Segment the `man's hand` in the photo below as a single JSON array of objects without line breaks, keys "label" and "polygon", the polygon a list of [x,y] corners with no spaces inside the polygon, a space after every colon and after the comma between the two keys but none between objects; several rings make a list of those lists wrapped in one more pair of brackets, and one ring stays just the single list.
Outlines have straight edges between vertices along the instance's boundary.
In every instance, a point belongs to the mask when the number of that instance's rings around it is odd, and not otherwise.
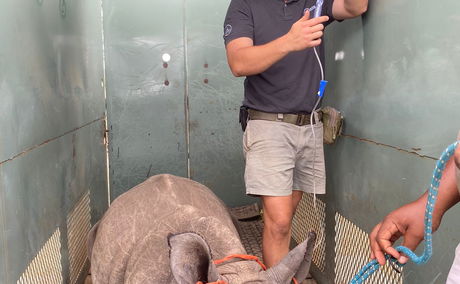
[{"label": "man's hand", "polygon": [[309,19],[310,13],[307,9],[307,11],[302,18],[292,25],[290,31],[284,36],[285,42],[288,52],[304,50],[304,49],[320,45],[323,34],[324,27],[323,23],[329,20],[329,16],[323,16],[311,19]]},{"label": "man's hand", "polygon": [[[372,249],[371,258],[373,259],[377,259],[381,265],[385,264],[385,258],[384,253],[389,254],[395,258],[401,263],[407,262],[407,257],[403,256],[392,247],[395,241],[404,236],[403,245],[413,250],[418,246],[423,239],[424,235],[424,224],[425,198],[421,198],[418,200],[408,204],[392,212],[384,218],[385,219],[373,229],[370,235],[371,249]],[[433,230],[437,229],[439,222],[434,222],[433,226]]]},{"label": "man's hand", "polygon": [[307,48],[316,46],[320,44],[323,33],[324,25],[322,24],[330,19],[326,16],[310,19],[308,11],[300,20],[293,24],[290,31],[284,35],[264,45],[254,46],[251,38],[244,37],[235,39],[226,45],[228,62],[234,76],[249,76],[262,73],[291,52],[303,50]]},{"label": "man's hand", "polygon": [[[396,258],[401,263],[407,262],[407,257],[403,256],[392,247],[393,243],[402,236],[404,237],[403,245],[414,251],[423,239],[425,226],[424,223],[424,216],[428,195],[427,191],[419,199],[400,208],[392,212],[380,223],[373,229],[370,235],[371,251],[372,249],[371,259],[377,259],[382,266],[385,262],[384,252]],[[432,216],[432,228],[434,233],[437,230],[446,211],[460,201],[460,195],[457,189],[455,173],[456,169],[454,159],[450,159],[446,166],[440,182],[436,204]]]}]

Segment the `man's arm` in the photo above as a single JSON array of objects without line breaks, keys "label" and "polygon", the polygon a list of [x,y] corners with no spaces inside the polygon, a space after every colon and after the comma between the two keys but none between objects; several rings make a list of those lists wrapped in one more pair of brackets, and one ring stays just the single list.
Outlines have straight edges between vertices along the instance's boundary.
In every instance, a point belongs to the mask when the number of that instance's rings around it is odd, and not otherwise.
[{"label": "man's arm", "polygon": [[318,46],[321,42],[321,38],[323,34],[324,25],[322,23],[328,20],[327,16],[310,19],[308,11],[300,20],[293,24],[290,31],[283,36],[273,41],[263,45],[258,46],[254,46],[252,39],[245,37],[235,39],[228,43],[226,47],[228,63],[232,72],[235,76],[248,76],[258,74],[263,72],[291,52],[303,50],[310,47]]},{"label": "man's arm", "polygon": [[342,20],[352,18],[359,16],[367,11],[368,4],[368,0],[334,0],[332,9],[332,13],[335,19],[340,20]]},{"label": "man's arm", "polygon": [[[373,229],[370,235],[371,248],[372,250],[371,258],[376,258],[380,264],[384,265],[385,261],[384,253],[388,253],[397,259],[401,263],[407,262],[407,258],[400,255],[392,246],[397,239],[402,236],[404,237],[403,245],[412,250],[416,248],[423,239],[424,235],[424,215],[427,199],[427,192],[419,198],[419,199],[400,208],[392,212],[380,223]],[[460,201],[460,195],[457,189],[456,176],[456,166],[453,157],[448,163],[441,179],[436,203],[433,214],[433,231],[436,231],[445,212]],[[458,150],[457,158],[460,158],[460,150]]]}]

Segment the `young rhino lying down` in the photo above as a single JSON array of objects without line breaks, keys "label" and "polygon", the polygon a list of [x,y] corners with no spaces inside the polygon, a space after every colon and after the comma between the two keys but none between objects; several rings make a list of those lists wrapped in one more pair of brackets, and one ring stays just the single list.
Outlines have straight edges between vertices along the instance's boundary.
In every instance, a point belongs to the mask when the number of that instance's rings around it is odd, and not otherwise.
[{"label": "young rhino lying down", "polygon": [[191,180],[170,175],[159,175],[150,178],[127,192],[116,199],[101,220],[91,231],[89,237],[89,249],[93,284],[144,283],[167,284],[171,283],[188,284],[195,284],[199,281],[206,283],[221,280],[231,284],[255,283],[278,284],[291,283],[291,279],[295,276],[299,283],[305,279],[309,271],[315,235],[311,233],[310,238],[295,248],[276,266],[264,271],[256,261],[235,259],[216,266],[213,261],[235,254],[246,254],[230,215],[222,201],[215,196],[212,191],[200,184]]}]

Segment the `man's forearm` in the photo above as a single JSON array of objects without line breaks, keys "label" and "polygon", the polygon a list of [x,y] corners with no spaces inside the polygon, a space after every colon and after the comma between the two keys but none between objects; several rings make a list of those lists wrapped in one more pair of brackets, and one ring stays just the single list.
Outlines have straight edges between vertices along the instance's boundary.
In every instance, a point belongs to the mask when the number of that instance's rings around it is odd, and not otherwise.
[{"label": "man's forearm", "polygon": [[227,54],[230,67],[234,76],[249,76],[261,73],[286,56],[290,52],[284,36],[283,36],[275,40],[264,45],[256,46],[243,47],[239,49],[231,54]]},{"label": "man's forearm", "polygon": [[368,0],[335,0],[333,6],[333,14],[336,19],[341,20],[352,18],[356,17],[366,12],[367,10],[368,4]]},{"label": "man's forearm", "polygon": [[355,16],[358,16],[362,14],[367,11],[368,4],[368,0],[344,0],[344,4],[346,9],[352,14]]},{"label": "man's forearm", "polygon": [[227,44],[227,57],[232,73],[236,76],[249,76],[258,74],[263,72],[269,68],[288,54],[293,51],[299,51],[320,45],[323,34],[324,27],[323,23],[329,20],[329,17],[323,16],[310,19],[308,10],[297,22],[293,24],[289,32],[282,36],[266,44],[262,45],[254,46],[252,39],[245,37],[235,39]]},{"label": "man's forearm", "polygon": [[[449,161],[444,172],[440,183],[435,209],[433,213],[433,222],[440,222],[445,212],[460,201],[460,195],[457,189],[456,180],[455,165],[453,157]],[[417,201],[426,203],[428,193],[426,193]]]}]

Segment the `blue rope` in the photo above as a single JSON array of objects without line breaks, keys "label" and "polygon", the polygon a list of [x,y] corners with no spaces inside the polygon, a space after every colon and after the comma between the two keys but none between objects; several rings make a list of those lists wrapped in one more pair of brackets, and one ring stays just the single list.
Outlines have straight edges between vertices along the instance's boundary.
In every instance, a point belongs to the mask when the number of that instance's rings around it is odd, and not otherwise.
[{"label": "blue rope", "polygon": [[[424,251],[422,255],[418,256],[407,247],[401,246],[396,247],[396,251],[403,253],[415,263],[419,265],[426,264],[431,257],[433,252],[432,249],[432,216],[435,204],[437,198],[438,190],[442,174],[448,161],[453,155],[460,142],[459,140],[449,146],[442,154],[436,165],[429,190],[427,203],[425,213],[424,224],[425,222],[424,241],[425,239]],[[377,270],[378,270],[380,266],[378,262],[374,259],[363,267],[354,277],[349,284],[361,284]],[[400,267],[404,264],[399,263],[396,259],[387,254],[384,256],[391,264]]]}]

